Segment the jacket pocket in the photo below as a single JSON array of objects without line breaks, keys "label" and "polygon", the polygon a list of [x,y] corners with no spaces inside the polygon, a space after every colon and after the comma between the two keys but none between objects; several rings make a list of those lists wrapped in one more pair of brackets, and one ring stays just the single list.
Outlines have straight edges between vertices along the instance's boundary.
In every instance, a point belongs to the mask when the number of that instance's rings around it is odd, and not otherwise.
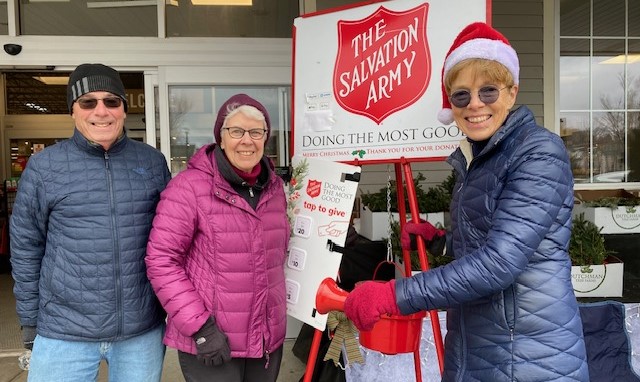
[{"label": "jacket pocket", "polygon": [[60,257],[58,253],[58,249],[54,248],[48,255],[50,258],[47,262],[43,261],[41,268],[42,286],[43,284],[42,292],[44,299],[41,306],[45,307],[63,293],[64,291],[56,287],[55,278],[65,274],[64,273],[58,264],[58,260]]},{"label": "jacket pocket", "polygon": [[514,329],[516,322],[516,316],[515,307],[516,303],[515,298],[515,293],[512,285],[503,291],[503,299],[505,319],[509,329]]}]

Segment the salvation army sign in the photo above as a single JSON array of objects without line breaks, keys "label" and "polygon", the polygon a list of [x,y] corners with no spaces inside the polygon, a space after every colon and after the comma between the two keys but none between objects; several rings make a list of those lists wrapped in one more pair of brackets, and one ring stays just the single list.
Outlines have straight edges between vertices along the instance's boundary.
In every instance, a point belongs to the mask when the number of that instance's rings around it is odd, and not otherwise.
[{"label": "salvation army sign", "polygon": [[392,162],[402,158],[418,160],[443,159],[457,147],[463,135],[456,125],[443,125],[437,121],[437,114],[442,106],[441,78],[442,66],[448,50],[458,33],[469,23],[477,21],[489,21],[490,0],[458,0],[454,2],[405,0],[379,2],[299,17],[294,20],[293,135],[293,155],[327,160],[362,164]]},{"label": "salvation army sign", "polygon": [[403,12],[394,12],[381,7],[373,14],[362,20],[348,21],[338,21],[338,51],[334,70],[333,89],[338,104],[350,112],[368,117],[378,124],[392,113],[414,103],[425,91],[430,78],[431,70],[430,58],[425,34],[428,4],[423,4],[413,9]]}]

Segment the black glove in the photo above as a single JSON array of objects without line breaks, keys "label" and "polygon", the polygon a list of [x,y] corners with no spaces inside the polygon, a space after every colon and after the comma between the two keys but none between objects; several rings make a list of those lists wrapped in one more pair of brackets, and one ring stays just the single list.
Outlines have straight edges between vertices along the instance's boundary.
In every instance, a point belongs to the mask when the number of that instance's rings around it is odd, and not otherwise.
[{"label": "black glove", "polygon": [[427,251],[433,255],[437,256],[441,256],[444,254],[444,250],[446,245],[446,235],[442,235],[444,236],[438,236],[436,237],[431,241],[426,244],[426,247]]},{"label": "black glove", "polygon": [[196,343],[197,353],[197,359],[203,361],[208,366],[214,365],[217,366],[221,365],[231,359],[231,353],[227,336],[221,332],[215,323],[215,319],[211,316],[202,327],[192,337]]},{"label": "black glove", "polygon": [[[426,241],[426,248],[427,252],[433,255],[438,256],[442,256],[444,253],[444,249],[446,245],[446,235],[442,235],[440,236],[434,236],[432,240]],[[417,250],[417,242],[416,235],[410,233],[410,248],[402,248],[404,249]]]},{"label": "black glove", "polygon": [[29,350],[32,350],[35,337],[36,337],[36,327],[34,326],[23,326],[21,329],[22,335],[22,339],[24,347],[25,348]]}]

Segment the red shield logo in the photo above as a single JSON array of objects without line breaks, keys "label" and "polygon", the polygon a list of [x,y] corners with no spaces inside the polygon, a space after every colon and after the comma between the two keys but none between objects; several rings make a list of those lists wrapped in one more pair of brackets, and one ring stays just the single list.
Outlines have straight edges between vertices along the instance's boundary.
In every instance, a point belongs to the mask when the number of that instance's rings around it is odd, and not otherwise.
[{"label": "red shield logo", "polygon": [[320,195],[321,191],[321,181],[312,180],[308,180],[308,182],[306,190],[307,194],[312,198],[314,198]]},{"label": "red shield logo", "polygon": [[431,74],[431,59],[426,37],[426,25],[428,5],[425,3],[407,11],[397,12],[381,7],[373,14],[362,20],[338,22],[338,49],[333,78],[333,90],[338,103],[345,109],[353,113],[365,116],[380,124],[387,116],[416,102],[426,91]]}]

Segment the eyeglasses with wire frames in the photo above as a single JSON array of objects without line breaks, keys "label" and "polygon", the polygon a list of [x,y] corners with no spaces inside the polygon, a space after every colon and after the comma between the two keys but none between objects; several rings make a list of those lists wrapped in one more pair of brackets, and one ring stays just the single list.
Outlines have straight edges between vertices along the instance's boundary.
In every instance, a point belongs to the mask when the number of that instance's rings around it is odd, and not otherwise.
[{"label": "eyeglasses with wire frames", "polygon": [[[500,88],[491,85],[482,87],[478,90],[478,96],[480,100],[485,104],[491,104],[495,103],[498,99],[501,91],[509,87],[507,86]],[[458,108],[465,108],[470,104],[471,100],[471,95],[470,91],[466,90],[458,90],[449,95],[449,100],[452,105]]]},{"label": "eyeglasses with wire frames", "polygon": [[251,139],[258,140],[263,138],[267,130],[265,129],[254,129],[246,130],[242,128],[238,127],[223,127],[222,129],[228,131],[230,137],[236,139],[241,139],[247,132]]},{"label": "eyeglasses with wire frames", "polygon": [[93,109],[97,107],[98,101],[102,100],[103,104],[108,108],[119,108],[122,104],[122,98],[115,96],[107,97],[99,99],[98,98],[84,97],[78,98],[76,101],[81,109],[88,110]]}]

